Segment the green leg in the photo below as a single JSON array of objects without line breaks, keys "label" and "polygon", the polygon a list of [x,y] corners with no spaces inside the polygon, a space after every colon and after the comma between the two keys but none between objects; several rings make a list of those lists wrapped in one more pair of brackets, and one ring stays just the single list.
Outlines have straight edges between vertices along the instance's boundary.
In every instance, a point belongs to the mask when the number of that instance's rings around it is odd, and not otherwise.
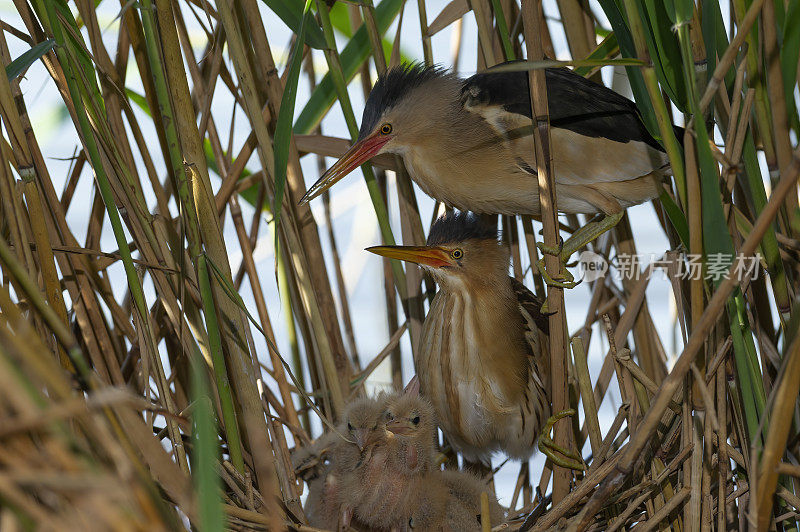
[{"label": "green leg", "polygon": [[540,436],[538,445],[541,452],[547,456],[552,462],[562,467],[575,470],[585,470],[586,468],[581,456],[579,453],[557,446],[550,436],[550,433],[555,423],[559,420],[576,414],[575,409],[569,409],[560,412],[552,416],[547,420]]},{"label": "green leg", "polygon": [[570,238],[556,249],[546,246],[542,243],[537,243],[537,246],[542,253],[560,257],[562,277],[554,279],[546,273],[544,258],[540,259],[537,264],[537,268],[547,285],[570,289],[578,285],[580,281],[575,282],[573,277],[566,269],[566,263],[572,254],[615,226],[622,218],[624,211],[618,213],[604,216],[598,220],[594,219],[573,233]]}]

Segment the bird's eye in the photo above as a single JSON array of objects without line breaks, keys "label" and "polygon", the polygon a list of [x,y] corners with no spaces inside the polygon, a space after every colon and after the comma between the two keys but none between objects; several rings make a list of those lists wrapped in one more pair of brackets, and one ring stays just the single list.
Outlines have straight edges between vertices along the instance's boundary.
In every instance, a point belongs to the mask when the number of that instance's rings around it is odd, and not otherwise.
[{"label": "bird's eye", "polygon": [[464,254],[462,250],[460,248],[456,248],[451,252],[451,256],[452,258],[457,260],[462,258]]},{"label": "bird's eye", "polygon": [[381,126],[380,130],[381,134],[386,135],[390,134],[392,131],[392,125],[388,123],[386,123]]},{"label": "bird's eye", "polygon": [[415,416],[412,420],[412,422],[414,425],[418,425],[420,422],[420,416]]},{"label": "bird's eye", "polygon": [[349,431],[353,432],[354,428],[350,422],[348,422],[347,426]]}]

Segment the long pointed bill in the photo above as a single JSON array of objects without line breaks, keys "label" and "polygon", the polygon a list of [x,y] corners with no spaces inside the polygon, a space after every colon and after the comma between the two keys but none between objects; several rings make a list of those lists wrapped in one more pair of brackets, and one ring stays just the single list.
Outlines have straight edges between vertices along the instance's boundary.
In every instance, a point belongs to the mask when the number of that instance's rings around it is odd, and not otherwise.
[{"label": "long pointed bill", "polygon": [[437,247],[415,246],[376,246],[365,249],[368,251],[389,258],[397,259],[437,268],[445,266],[451,266],[453,262],[449,254],[446,250]]},{"label": "long pointed bill", "polygon": [[301,205],[308,203],[358,167],[377,154],[380,150],[392,137],[391,135],[383,135],[378,132],[373,134],[356,143],[332,166],[327,170],[315,184],[310,187],[300,201]]}]

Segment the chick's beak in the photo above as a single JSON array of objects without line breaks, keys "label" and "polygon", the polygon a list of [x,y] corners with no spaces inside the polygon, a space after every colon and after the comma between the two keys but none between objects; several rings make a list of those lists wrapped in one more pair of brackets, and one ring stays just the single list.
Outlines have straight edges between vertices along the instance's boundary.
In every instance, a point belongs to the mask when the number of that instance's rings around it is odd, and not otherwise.
[{"label": "chick's beak", "polygon": [[454,261],[451,258],[448,251],[438,247],[416,246],[375,246],[365,249],[368,251],[385,257],[407,261],[436,268],[453,265]]},{"label": "chick's beak", "polygon": [[363,451],[369,442],[370,438],[369,437],[369,431],[366,429],[358,429],[354,431],[354,437],[357,445],[360,451]]},{"label": "chick's beak", "polygon": [[338,161],[325,172],[315,184],[310,187],[300,201],[301,205],[305,204],[317,197],[355,169],[377,154],[386,143],[393,138],[393,135],[384,135],[379,132],[375,132],[361,140],[357,141]]},{"label": "chick's beak", "polygon": [[391,421],[387,422],[386,427],[390,432],[396,435],[403,435],[408,433],[410,429],[409,424],[403,421],[395,419]]}]

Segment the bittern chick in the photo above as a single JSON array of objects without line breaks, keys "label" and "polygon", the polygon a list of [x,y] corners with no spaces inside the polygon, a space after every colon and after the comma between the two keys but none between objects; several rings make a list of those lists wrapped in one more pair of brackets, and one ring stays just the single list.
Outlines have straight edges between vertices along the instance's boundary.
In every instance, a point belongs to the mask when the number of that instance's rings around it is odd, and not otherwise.
[{"label": "bittern chick", "polygon": [[338,511],[332,501],[337,497],[337,483],[335,477],[331,475],[332,469],[331,456],[339,436],[332,432],[328,432],[307,446],[295,449],[292,455],[292,464],[296,477],[302,479],[306,484],[308,491],[304,512],[310,524],[316,526],[335,525],[338,518]]},{"label": "bittern chick", "polygon": [[404,393],[393,397],[387,401],[385,414],[386,418],[386,427],[394,436],[394,440],[391,444],[395,453],[393,457],[397,464],[399,470],[405,474],[426,473],[434,468],[436,424],[433,408],[428,400],[419,395],[419,379],[415,376],[406,387]]},{"label": "bittern chick", "polygon": [[493,493],[488,483],[471,473],[464,471],[445,470],[441,473],[443,481],[448,491],[448,500],[446,514],[446,522],[450,530],[480,530],[482,521],[481,500],[482,493],[486,493],[488,498],[490,527],[501,525],[505,520],[503,510]]},{"label": "bittern chick", "polygon": [[488,463],[493,450],[501,450],[513,458],[523,460],[530,456],[545,419],[550,415],[549,391],[544,383],[549,381],[549,363],[540,346],[538,326],[545,329],[546,320],[540,313],[541,303],[522,284],[508,276],[509,249],[500,242],[496,231],[481,224],[477,217],[468,213],[453,213],[440,218],[433,224],[425,247],[383,246],[368,248],[372,253],[416,263],[432,275],[439,287],[425,320],[415,360],[422,396],[431,400],[438,421],[449,442],[470,461]]},{"label": "bittern chick", "polygon": [[[374,447],[385,440],[386,434],[384,413],[387,396],[376,399],[365,397],[354,400],[348,405],[336,430],[323,436],[308,449],[299,451],[294,458],[295,470],[308,483],[309,491],[304,510],[311,526],[336,530],[338,523],[353,524],[364,531],[370,528],[354,512],[354,502],[362,492],[369,489],[368,485],[353,485],[351,479],[358,477],[367,477],[372,465]],[[348,491],[355,489],[355,493]]]},{"label": "bittern chick", "polygon": [[492,527],[501,524],[504,518],[502,510],[487,483],[470,473],[455,471],[440,471],[435,462],[435,417],[430,402],[419,394],[419,378],[415,376],[407,386],[403,394],[391,397],[386,404],[386,428],[395,436],[388,441],[389,450],[387,475],[376,491],[385,492],[406,485],[406,507],[394,510],[399,514],[409,513],[409,529],[424,530],[481,531],[481,492],[487,492],[489,504],[489,517]]},{"label": "bittern chick", "polygon": [[[440,68],[409,63],[392,69],[378,79],[367,100],[357,141],[308,191],[302,201],[313,199],[364,162],[383,152],[400,155],[413,180],[428,194],[450,206],[479,213],[540,216],[540,208],[528,76],[526,71],[508,71],[509,65],[502,65],[464,80]],[[632,101],[565,68],[545,69],[550,120],[552,167],[559,211],[566,213],[605,214],[605,218],[582,226],[558,251],[543,247],[543,251],[560,255],[563,263],[575,251],[620,221],[624,208],[658,197],[662,178],[668,171],[668,158],[659,143],[648,133]],[[551,284],[574,286],[567,271],[563,282],[544,277]]]},{"label": "bittern chick", "polygon": [[419,396],[418,387],[413,379],[403,394],[393,394],[386,397],[384,419],[387,432],[374,446],[369,459],[356,475],[348,475],[343,484],[344,504],[353,507],[353,516],[372,528],[403,530],[412,522],[414,528],[420,530],[435,530],[445,516],[446,496],[437,494],[446,490],[432,488],[432,483],[442,482],[434,465],[434,440],[436,428],[432,406]]}]

